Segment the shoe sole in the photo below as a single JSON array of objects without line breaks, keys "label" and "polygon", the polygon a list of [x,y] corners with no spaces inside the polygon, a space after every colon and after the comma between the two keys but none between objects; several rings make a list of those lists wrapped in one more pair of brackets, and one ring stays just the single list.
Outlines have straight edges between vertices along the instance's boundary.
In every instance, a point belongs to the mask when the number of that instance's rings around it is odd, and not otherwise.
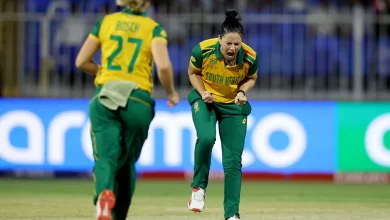
[{"label": "shoe sole", "polygon": [[194,208],[189,210],[193,211],[192,212],[198,213],[203,212],[199,209]]},{"label": "shoe sole", "polygon": [[[97,218],[97,220],[113,220],[112,214],[112,210],[115,205],[116,200],[115,195],[112,190],[104,190],[102,192],[98,202],[99,202],[100,214]],[[108,208],[105,210],[103,209]],[[106,210],[106,214],[105,212]]]},{"label": "shoe sole", "polygon": [[197,213],[199,213],[203,211],[203,210],[196,208],[190,208],[191,200],[188,202],[188,207],[190,211]]}]

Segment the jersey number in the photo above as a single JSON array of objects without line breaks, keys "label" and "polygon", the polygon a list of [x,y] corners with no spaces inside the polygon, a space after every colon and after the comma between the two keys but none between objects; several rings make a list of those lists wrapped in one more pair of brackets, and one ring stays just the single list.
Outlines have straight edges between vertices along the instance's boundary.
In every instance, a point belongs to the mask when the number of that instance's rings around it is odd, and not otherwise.
[{"label": "jersey number", "polygon": [[[120,70],[122,70],[121,66],[113,64],[114,59],[120,54],[123,48],[123,41],[124,41],[122,37],[117,35],[111,35],[109,39],[118,42],[118,46],[114,52],[109,56],[108,61],[108,70],[122,71]],[[133,38],[128,38],[126,43],[131,43],[136,45],[136,48],[127,70],[128,73],[132,73],[133,70],[142,45],[142,41],[141,39]]]}]

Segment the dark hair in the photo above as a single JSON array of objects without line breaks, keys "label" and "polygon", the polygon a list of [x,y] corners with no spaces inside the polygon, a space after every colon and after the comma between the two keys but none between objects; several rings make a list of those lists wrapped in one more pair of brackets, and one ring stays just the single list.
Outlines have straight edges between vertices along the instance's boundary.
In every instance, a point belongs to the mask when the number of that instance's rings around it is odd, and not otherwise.
[{"label": "dark hair", "polygon": [[225,16],[225,21],[222,23],[220,31],[220,37],[222,37],[227,33],[238,33],[242,35],[243,33],[243,27],[241,23],[240,24],[241,18],[237,11],[233,9],[230,9],[225,12],[226,18]]}]

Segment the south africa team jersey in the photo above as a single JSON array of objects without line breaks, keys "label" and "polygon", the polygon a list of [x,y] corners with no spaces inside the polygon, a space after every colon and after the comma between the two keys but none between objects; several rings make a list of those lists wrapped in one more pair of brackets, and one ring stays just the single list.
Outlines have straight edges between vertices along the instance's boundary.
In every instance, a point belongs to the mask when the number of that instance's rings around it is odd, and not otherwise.
[{"label": "south africa team jersey", "polygon": [[165,30],[157,23],[153,20],[147,17],[145,13],[138,13],[132,12],[125,8],[123,11],[107,15],[97,23],[89,35],[89,37],[96,39],[100,42],[102,55],[101,56],[102,67],[95,79],[95,85],[101,85],[110,80],[127,80],[135,82],[142,89],[150,93],[152,92],[153,86],[152,74],[153,68],[153,60],[151,50],[151,46],[152,40],[157,39],[167,41],[167,35]]},{"label": "south africa team jersey", "polygon": [[258,66],[258,59],[255,51],[247,45],[243,43],[241,48],[237,55],[237,64],[234,66],[229,66],[225,65],[225,61],[223,56],[220,51],[220,44],[218,38],[213,38],[201,42],[192,49],[192,54],[190,62],[193,67],[201,70],[201,73],[205,90],[212,92],[215,102],[224,103],[232,103],[234,100],[241,84],[245,78],[249,78],[254,76],[257,74]]}]

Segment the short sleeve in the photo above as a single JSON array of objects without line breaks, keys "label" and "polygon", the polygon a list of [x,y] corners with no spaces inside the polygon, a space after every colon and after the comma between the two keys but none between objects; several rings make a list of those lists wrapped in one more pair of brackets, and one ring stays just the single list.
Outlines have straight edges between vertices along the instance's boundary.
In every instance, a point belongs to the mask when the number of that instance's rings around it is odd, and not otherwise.
[{"label": "short sleeve", "polygon": [[152,39],[157,39],[167,41],[167,33],[164,28],[160,25],[157,25],[153,30],[153,35]]},{"label": "short sleeve", "polygon": [[250,66],[247,76],[250,77],[256,75],[258,71],[258,56],[256,56],[255,62]]},{"label": "short sleeve", "polygon": [[197,69],[201,69],[202,67],[202,51],[200,46],[199,44],[193,48],[192,51],[192,52],[190,60],[191,65]]},{"label": "short sleeve", "polygon": [[89,37],[95,38],[95,39],[99,40],[99,34],[101,26],[102,23],[104,18],[103,18],[99,20],[95,25],[89,35]]}]

